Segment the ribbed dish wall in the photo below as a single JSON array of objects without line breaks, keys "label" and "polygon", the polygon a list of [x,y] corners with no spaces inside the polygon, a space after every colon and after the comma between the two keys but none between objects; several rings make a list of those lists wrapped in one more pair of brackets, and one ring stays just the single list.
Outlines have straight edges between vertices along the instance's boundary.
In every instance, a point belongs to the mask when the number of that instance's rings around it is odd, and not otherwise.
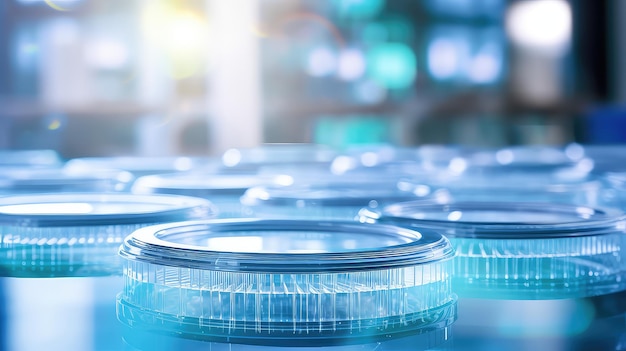
[{"label": "ribbed dish wall", "polygon": [[626,286],[626,280],[622,275],[622,267],[626,257],[626,236],[620,233],[610,235],[555,238],[546,238],[534,240],[515,240],[460,238],[452,238],[451,241],[456,248],[457,257],[454,261],[454,279],[460,295],[464,294],[462,290],[482,287],[484,293],[488,293],[487,287],[517,287],[522,289],[514,294],[531,298],[534,294],[543,294],[553,290],[561,297],[587,296],[584,286],[600,292],[603,285],[613,292],[617,286]]},{"label": "ribbed dish wall", "polygon": [[40,272],[49,272],[52,276],[56,271],[79,272],[83,270],[85,274],[93,275],[92,267],[102,271],[98,275],[121,274],[122,260],[115,253],[125,236],[137,229],[149,225],[143,224],[63,227],[63,231],[58,227],[0,226],[0,266],[5,274],[12,275],[11,271],[19,275]]},{"label": "ribbed dish wall", "polygon": [[200,324],[218,328],[251,329],[258,333],[270,333],[274,331],[298,333],[350,330],[357,328],[370,328],[383,329],[414,324],[430,324],[446,317],[445,307],[455,302],[448,273],[452,262],[450,260],[429,264],[395,269],[342,273],[297,274],[224,272],[160,266],[134,261],[127,261],[125,269],[126,282],[123,297],[126,303],[142,309],[175,316],[184,316],[180,321],[190,318],[198,318]]}]

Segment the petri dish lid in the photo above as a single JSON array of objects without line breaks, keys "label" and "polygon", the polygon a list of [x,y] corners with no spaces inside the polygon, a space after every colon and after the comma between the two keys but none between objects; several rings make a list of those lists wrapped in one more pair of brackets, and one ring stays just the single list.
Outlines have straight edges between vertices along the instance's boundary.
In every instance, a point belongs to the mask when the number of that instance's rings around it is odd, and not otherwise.
[{"label": "petri dish lid", "polygon": [[134,178],[129,172],[118,170],[98,170],[98,172],[93,172],[93,170],[74,171],[61,168],[13,168],[7,169],[0,173],[0,193],[14,194],[25,193],[64,192],[108,192],[125,191],[128,187]]},{"label": "petri dish lid", "polygon": [[213,212],[213,205],[208,201],[200,198],[171,195],[139,195],[119,193],[61,193],[55,194],[43,193],[41,194],[15,195],[0,197],[0,226],[12,226],[28,228],[39,227],[59,227],[61,237],[63,227],[92,226],[110,226],[132,224],[149,224],[194,218],[210,217]]},{"label": "petri dish lid", "polygon": [[327,163],[332,161],[336,154],[335,150],[329,147],[324,145],[301,143],[272,143],[250,148],[235,148],[225,151],[222,157],[222,162],[226,167],[243,168],[254,170],[261,166],[266,167],[274,165],[296,164],[301,163],[309,164],[318,163]]},{"label": "petri dish lid", "polygon": [[585,156],[593,161],[594,165],[593,173],[602,174],[608,172],[626,172],[626,144],[616,144],[614,145],[579,145]]},{"label": "petri dish lid", "polygon": [[0,167],[59,167],[63,165],[63,162],[59,154],[53,150],[47,150],[0,150]]},{"label": "petri dish lid", "polygon": [[150,322],[155,330],[169,330],[187,337],[239,343],[291,346],[312,346],[360,343],[409,335],[449,326],[456,317],[456,297],[450,288],[448,272],[454,253],[449,241],[439,233],[430,230],[420,231],[388,225],[372,225],[355,222],[296,220],[224,219],[170,223],[142,228],[127,237],[120,248],[120,255],[126,260],[124,292],[118,297],[118,318],[128,324],[133,317]]},{"label": "petri dish lid", "polygon": [[376,207],[380,205],[419,199],[436,201],[437,197],[431,193],[431,188],[423,185],[414,186],[404,182],[378,182],[366,181],[362,182],[356,181],[350,183],[345,178],[341,182],[306,184],[296,184],[289,186],[262,186],[251,188],[245,192],[241,199],[242,204],[249,206],[273,206],[308,207],[323,206]]},{"label": "petri dish lid", "polygon": [[379,212],[361,210],[361,221],[386,223],[408,227],[431,228],[439,230],[451,240],[457,252],[453,279],[458,296],[503,299],[555,299],[597,296],[618,292],[626,289],[623,276],[626,271],[625,234],[626,224],[623,212],[613,209],[602,209],[555,203],[469,202],[440,205],[428,205],[408,202],[388,206]]},{"label": "petri dish lid", "polygon": [[505,239],[537,239],[599,235],[616,232],[623,223],[624,217],[623,212],[612,208],[596,208],[564,204],[532,202],[461,202],[445,204],[427,204],[420,202],[406,202],[389,205],[379,212],[363,210],[362,215],[362,220],[373,219],[396,222],[409,223],[454,229],[445,233],[449,236],[459,237]]},{"label": "petri dish lid", "polygon": [[117,254],[119,246],[124,238],[138,228],[159,223],[214,217],[213,205],[205,199],[170,195],[154,195],[146,196],[118,193],[61,193],[59,194],[35,194],[0,197],[0,238],[2,242],[0,249],[0,275],[20,277],[56,277],[117,275],[122,273],[121,260]]},{"label": "petri dish lid", "polygon": [[280,181],[281,178],[270,176],[262,176],[254,174],[228,174],[197,172],[181,172],[160,175],[144,176],[136,180],[132,187],[131,192],[139,194],[162,193],[187,195],[205,197],[216,196],[241,196],[249,188],[263,184],[269,184]]},{"label": "petri dish lid", "polygon": [[388,225],[370,225],[354,222],[248,219],[243,218],[172,223],[141,228],[125,239],[119,253],[126,259],[171,266],[177,266],[228,272],[277,273],[311,273],[354,272],[431,263],[452,258],[454,253],[447,239],[438,233],[430,230],[416,231]]},{"label": "petri dish lid", "polygon": [[219,159],[214,159],[207,157],[190,157],[184,156],[162,157],[119,156],[121,157],[93,157],[77,158],[68,160],[65,166],[67,169],[80,171],[98,169],[118,169],[130,172],[137,177],[148,175],[180,172],[193,170],[198,168],[207,169],[217,169],[220,165]]},{"label": "petri dish lid", "polygon": [[546,201],[593,206],[597,206],[602,200],[603,191],[605,187],[602,181],[595,177],[575,179],[565,179],[547,174],[521,174],[514,176],[503,174],[499,176],[471,175],[467,174],[449,175],[439,174],[435,176],[431,175],[409,178],[402,180],[415,186],[424,185],[448,193],[450,198],[457,202],[470,201],[491,201],[496,202],[505,201],[541,202]]}]

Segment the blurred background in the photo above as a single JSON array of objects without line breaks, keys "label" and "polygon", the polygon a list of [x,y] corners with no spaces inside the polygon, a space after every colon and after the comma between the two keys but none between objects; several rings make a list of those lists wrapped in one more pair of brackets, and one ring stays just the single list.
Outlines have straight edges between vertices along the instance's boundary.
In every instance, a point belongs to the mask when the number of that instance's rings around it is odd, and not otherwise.
[{"label": "blurred background", "polygon": [[626,1],[619,0],[262,0],[253,1],[187,0],[5,0],[0,1],[0,149],[55,149],[64,157],[136,155],[149,156],[219,154],[232,147],[252,147],[264,143],[302,142],[324,144],[340,148],[357,144],[386,143],[403,146],[446,144],[494,147],[510,145],[616,144],[626,142],[626,67],[620,63],[626,55]]}]

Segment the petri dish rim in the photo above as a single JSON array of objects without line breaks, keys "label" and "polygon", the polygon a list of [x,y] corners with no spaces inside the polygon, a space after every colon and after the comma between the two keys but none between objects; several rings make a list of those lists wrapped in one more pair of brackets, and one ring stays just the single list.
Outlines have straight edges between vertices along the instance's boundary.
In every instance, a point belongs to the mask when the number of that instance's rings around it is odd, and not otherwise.
[{"label": "petri dish rim", "polygon": [[[45,193],[22,195],[12,195],[0,197],[0,226],[9,226],[14,225],[34,227],[45,227],[111,225],[152,223],[188,218],[187,214],[191,211],[206,211],[208,215],[215,212],[215,208],[210,201],[201,198],[186,196],[158,194],[152,195],[141,195],[111,192],[113,193]],[[111,211],[104,213],[95,213],[83,212],[69,213],[13,212],[3,212],[2,209],[8,207],[22,206],[26,208],[30,205],[52,204],[56,205],[69,204],[106,204],[112,202],[122,205],[119,211]],[[132,210],[142,205],[157,205],[162,207],[142,211]]]},{"label": "petri dish rim", "polygon": [[[373,225],[347,221],[287,220],[273,219],[238,218],[236,219],[216,219],[170,223],[146,227],[139,229],[126,238],[120,249],[120,255],[127,259],[147,262],[160,265],[181,266],[222,271],[255,272],[264,273],[270,271],[274,272],[295,273],[354,271],[425,264],[454,258],[454,251],[448,239],[435,231],[429,230],[420,231],[396,226],[381,224]],[[163,233],[171,229],[182,230],[194,230],[203,233],[218,233],[222,236],[229,232],[238,231],[274,232],[279,231],[302,231],[306,232],[351,233],[360,230],[373,234],[397,236],[409,241],[395,245],[344,250],[332,252],[302,252],[294,253],[238,252],[213,250],[203,246],[187,244],[165,240]]]},{"label": "petri dish rim", "polygon": [[[241,198],[242,205],[251,206],[292,206],[296,207],[321,206],[369,206],[372,201],[387,203],[406,202],[412,200],[431,201],[436,202],[434,196],[430,193],[420,196],[408,190],[405,191],[397,188],[391,188],[388,183],[367,182],[352,184],[318,184],[311,186],[298,185],[292,186],[275,187],[259,186],[248,189]],[[386,189],[376,189],[377,186],[386,186]]]},{"label": "petri dish rim", "polygon": [[[446,230],[446,235],[453,237],[466,238],[505,239],[509,240],[522,239],[536,239],[600,235],[612,233],[625,226],[626,214],[617,209],[609,208],[601,208],[554,203],[526,202],[456,202],[445,204],[431,204],[413,201],[389,205],[378,211],[363,209],[360,213],[360,220],[403,225],[418,225],[422,227],[431,227]],[[569,214],[571,218],[560,221],[545,222],[511,221],[507,222],[448,220],[410,217],[409,213],[413,213],[418,210],[431,211],[437,211],[441,213],[450,213],[454,211],[487,211],[499,212],[503,214],[524,211],[536,213],[550,213],[557,216]],[[578,217],[580,220],[571,220],[575,214],[583,215],[584,213],[591,214],[591,218]]]}]

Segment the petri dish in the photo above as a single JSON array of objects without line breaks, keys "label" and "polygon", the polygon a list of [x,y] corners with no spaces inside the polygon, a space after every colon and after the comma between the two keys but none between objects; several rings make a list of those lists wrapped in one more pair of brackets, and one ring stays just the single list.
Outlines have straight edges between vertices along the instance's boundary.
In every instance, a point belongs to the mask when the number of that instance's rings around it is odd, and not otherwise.
[{"label": "petri dish", "polygon": [[451,291],[449,271],[454,253],[447,238],[433,231],[419,231],[393,226],[334,221],[273,220],[242,218],[171,223],[143,228],[126,237],[119,253],[125,260],[125,289],[118,297],[118,319],[129,326],[137,319],[143,321],[143,328],[156,332],[171,333],[189,338],[231,343],[285,346],[313,346],[367,343],[382,339],[387,340],[445,327],[455,320],[456,297]]},{"label": "petri dish", "polygon": [[121,274],[121,261],[116,253],[124,237],[141,227],[159,223],[211,217],[213,213],[212,204],[204,199],[180,196],[160,195],[143,196],[119,193],[60,193],[58,194],[40,194],[16,195],[0,197],[0,275],[18,277],[48,277],[89,276]]},{"label": "petri dish", "polygon": [[61,168],[9,168],[0,172],[0,194],[56,193],[59,192],[120,192],[127,191],[134,178],[129,172],[118,170],[100,170],[96,171],[90,170],[78,171],[74,171]]},{"label": "petri dish", "polygon": [[428,204],[409,202],[387,206],[379,212],[363,211],[360,221],[390,223],[407,227],[434,228],[440,231],[450,239],[457,252],[453,281],[456,291],[460,297],[536,300],[591,297],[618,292],[626,289],[626,282],[623,278],[626,270],[626,243],[624,215],[621,211],[563,204],[543,203],[481,202],[465,202],[446,204]]},{"label": "petri dish", "polygon": [[415,185],[403,182],[396,182],[360,181],[356,177],[352,183],[344,177],[340,182],[305,184],[296,184],[289,186],[260,186],[251,188],[245,192],[241,199],[246,214],[251,216],[265,218],[304,218],[339,219],[353,220],[358,216],[359,210],[365,207],[376,208],[398,202],[417,200],[433,202],[440,201],[447,201],[447,198],[439,199],[439,193],[433,192],[430,187],[422,185]]},{"label": "petri dish", "polygon": [[626,211],[626,172],[607,172],[602,176],[605,186],[603,194],[603,199],[606,206],[613,206],[619,208],[624,211]]},{"label": "petri dish", "polygon": [[30,167],[37,168],[41,167],[45,168],[50,167],[60,167],[63,165],[63,161],[58,153],[54,150],[43,149],[39,150],[0,150],[0,168],[8,167],[12,168],[17,167],[21,167],[26,168]]},{"label": "petri dish", "polygon": [[288,166],[293,166],[299,164],[311,165],[318,164],[323,166],[329,164],[336,155],[336,151],[329,147],[324,145],[303,143],[268,143],[257,147],[247,148],[235,148],[225,151],[222,156],[222,161],[223,165],[234,170],[250,172],[255,172],[261,168],[268,172],[274,167],[282,168]]},{"label": "petri dish", "polygon": [[212,202],[216,207],[219,217],[242,217],[242,207],[239,198],[250,188],[264,184],[269,184],[279,182],[281,178],[277,178],[273,176],[262,176],[254,174],[242,174],[191,172],[180,172],[160,175],[144,176],[136,180],[131,189],[132,194],[174,194],[206,198]]},{"label": "petri dish", "polygon": [[549,174],[542,174],[530,173],[525,176],[523,172],[515,176],[504,175],[496,176],[471,175],[467,174],[450,175],[424,176],[417,178],[403,180],[414,185],[424,185],[445,192],[450,201],[461,202],[469,201],[492,202],[548,202],[594,206],[606,206],[605,195],[606,186],[599,178],[593,177],[578,179],[565,179]]},{"label": "petri dish", "polygon": [[602,174],[609,172],[626,172],[626,144],[592,145],[586,145],[576,145],[584,154],[588,158],[592,160],[594,164],[593,173]]},{"label": "petri dish", "polygon": [[120,157],[87,157],[68,160],[65,167],[70,170],[81,171],[97,169],[118,169],[127,171],[138,177],[155,174],[160,174],[189,171],[199,169],[217,169],[221,167],[221,163],[218,158],[177,156],[167,157],[118,156]]}]

